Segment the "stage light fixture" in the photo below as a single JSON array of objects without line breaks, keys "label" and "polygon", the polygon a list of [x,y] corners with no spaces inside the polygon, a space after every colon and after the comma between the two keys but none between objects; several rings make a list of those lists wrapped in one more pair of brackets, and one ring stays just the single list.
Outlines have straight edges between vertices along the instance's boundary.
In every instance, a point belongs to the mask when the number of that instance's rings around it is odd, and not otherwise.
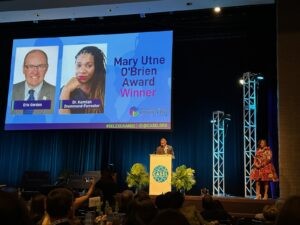
[{"label": "stage light fixture", "polygon": [[223,114],[223,116],[221,116],[220,121],[225,121],[223,122],[230,121],[231,121],[231,114]]},{"label": "stage light fixture", "polygon": [[215,7],[214,8],[214,12],[217,13],[217,14],[221,12],[221,7],[217,6]]},{"label": "stage light fixture", "polygon": [[239,81],[240,84],[243,85],[245,84],[245,80],[241,78]]},{"label": "stage light fixture", "polygon": [[263,80],[265,78],[261,75],[257,75],[256,79],[257,77],[257,80]]},{"label": "stage light fixture", "polygon": [[224,118],[222,118],[226,121],[227,119],[227,121],[231,121],[231,114],[224,114]]}]

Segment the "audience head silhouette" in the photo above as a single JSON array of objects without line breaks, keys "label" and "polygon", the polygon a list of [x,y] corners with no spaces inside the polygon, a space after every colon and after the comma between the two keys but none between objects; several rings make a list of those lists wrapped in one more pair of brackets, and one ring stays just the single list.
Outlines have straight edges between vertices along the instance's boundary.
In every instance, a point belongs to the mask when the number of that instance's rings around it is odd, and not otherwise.
[{"label": "audience head silhouette", "polygon": [[190,225],[190,224],[186,218],[181,212],[176,209],[174,209],[168,208],[170,209],[165,209],[160,211],[154,218],[150,224],[151,225]]},{"label": "audience head silhouette", "polygon": [[29,213],[25,203],[22,199],[19,199],[16,195],[12,193],[8,193],[0,190],[0,216],[1,224],[10,225],[30,225]]},{"label": "audience head silhouette", "polygon": [[51,221],[55,220],[69,217],[72,213],[73,195],[73,194],[69,189],[65,188],[57,188],[51,191],[50,191],[47,197],[46,204],[46,209]]},{"label": "audience head silhouette", "polygon": [[279,213],[275,224],[278,225],[289,225],[300,224],[300,196],[294,195],[295,196],[290,196],[285,202],[282,207]]}]

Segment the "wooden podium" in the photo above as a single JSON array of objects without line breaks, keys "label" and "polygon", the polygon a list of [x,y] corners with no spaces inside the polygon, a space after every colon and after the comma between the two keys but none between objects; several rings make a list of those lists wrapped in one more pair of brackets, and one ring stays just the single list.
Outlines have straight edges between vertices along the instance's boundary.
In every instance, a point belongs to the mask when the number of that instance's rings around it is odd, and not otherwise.
[{"label": "wooden podium", "polygon": [[150,154],[150,171],[149,178],[150,176],[149,187],[149,195],[158,195],[171,191],[171,186],[172,164],[172,155],[170,154]]}]

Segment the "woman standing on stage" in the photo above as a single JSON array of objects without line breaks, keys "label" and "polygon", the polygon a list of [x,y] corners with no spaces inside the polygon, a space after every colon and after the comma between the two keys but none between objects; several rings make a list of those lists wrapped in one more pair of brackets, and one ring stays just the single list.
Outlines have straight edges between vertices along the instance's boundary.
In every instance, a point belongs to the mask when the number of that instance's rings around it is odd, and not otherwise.
[{"label": "woman standing on stage", "polygon": [[261,199],[261,187],[263,184],[264,190],[263,199],[268,199],[269,181],[278,181],[278,177],[275,170],[274,166],[271,160],[272,160],[272,152],[265,139],[261,139],[258,143],[258,149],[257,149],[254,157],[254,161],[253,168],[251,171],[250,175],[250,179],[255,180],[256,182],[256,199]]}]

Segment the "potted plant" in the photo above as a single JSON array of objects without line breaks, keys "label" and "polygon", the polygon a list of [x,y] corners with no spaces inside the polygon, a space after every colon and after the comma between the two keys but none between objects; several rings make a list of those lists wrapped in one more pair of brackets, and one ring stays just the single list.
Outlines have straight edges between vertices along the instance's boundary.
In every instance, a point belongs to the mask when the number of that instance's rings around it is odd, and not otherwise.
[{"label": "potted plant", "polygon": [[136,191],[141,190],[141,189],[149,184],[149,175],[144,165],[140,163],[136,163],[131,167],[130,172],[127,172],[127,176],[126,181],[129,188],[133,187],[134,189],[135,187]]},{"label": "potted plant", "polygon": [[171,185],[175,187],[177,191],[186,192],[184,191],[189,191],[196,182],[194,175],[195,171],[191,168],[188,168],[184,165],[180,165],[182,166],[177,167],[175,171],[175,172],[172,173]]}]

